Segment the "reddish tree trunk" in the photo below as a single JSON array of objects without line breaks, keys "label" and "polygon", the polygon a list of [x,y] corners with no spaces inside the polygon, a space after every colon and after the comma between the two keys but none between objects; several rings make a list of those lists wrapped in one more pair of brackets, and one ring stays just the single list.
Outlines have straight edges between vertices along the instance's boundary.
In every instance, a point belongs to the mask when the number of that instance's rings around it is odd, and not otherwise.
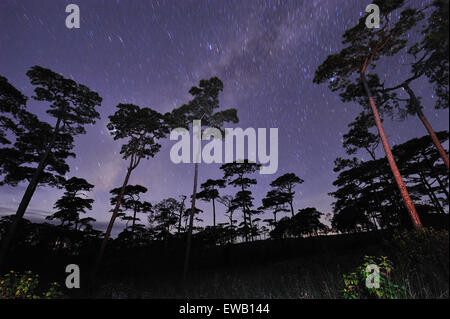
[{"label": "reddish tree trunk", "polygon": [[437,149],[445,164],[447,169],[449,169],[449,161],[448,156],[446,152],[440,142],[431,125],[423,113],[422,110],[418,109],[417,114],[420,119],[427,130],[433,142]]},{"label": "reddish tree trunk", "polygon": [[423,113],[421,107],[417,98],[414,93],[408,85],[403,86],[408,93],[412,101],[416,108],[416,112],[419,118],[422,122],[429,134],[433,142],[437,149],[445,164],[447,169],[449,169],[449,161],[448,156],[446,152],[442,146],[439,140],[436,135],[434,130]]},{"label": "reddish tree trunk", "polygon": [[367,83],[364,72],[361,72],[360,74],[363,85],[370,103],[370,106],[374,116],[376,125],[381,139],[382,143],[384,149],[392,172],[403,199],[406,207],[411,218],[413,224],[416,229],[423,227],[414,205],[411,199],[396,163],[391,150],[383,127],[381,121],[377,108],[371,95],[370,90]]}]

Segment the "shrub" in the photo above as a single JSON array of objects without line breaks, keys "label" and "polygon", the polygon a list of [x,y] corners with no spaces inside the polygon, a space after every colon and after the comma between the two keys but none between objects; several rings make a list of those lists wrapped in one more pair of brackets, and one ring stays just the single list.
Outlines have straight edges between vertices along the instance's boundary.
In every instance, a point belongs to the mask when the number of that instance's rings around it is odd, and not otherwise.
[{"label": "shrub", "polygon": [[[379,257],[365,256],[363,265],[360,266],[353,272],[343,275],[344,284],[343,295],[344,299],[370,299],[374,298],[379,299],[392,299],[409,298],[405,287],[397,284],[392,280],[391,275],[393,268],[392,262],[386,257]],[[367,282],[372,282],[372,279],[376,275],[379,283],[378,287],[368,286]],[[367,267],[370,265],[374,265],[378,268],[379,272],[378,276]]]},{"label": "shrub", "polygon": [[3,299],[38,299],[42,298],[49,299],[59,298],[63,296],[59,285],[55,282],[51,283],[47,290],[41,291],[39,288],[39,275],[33,274],[30,270],[23,273],[18,273],[11,270],[10,272],[0,277],[0,297]]}]

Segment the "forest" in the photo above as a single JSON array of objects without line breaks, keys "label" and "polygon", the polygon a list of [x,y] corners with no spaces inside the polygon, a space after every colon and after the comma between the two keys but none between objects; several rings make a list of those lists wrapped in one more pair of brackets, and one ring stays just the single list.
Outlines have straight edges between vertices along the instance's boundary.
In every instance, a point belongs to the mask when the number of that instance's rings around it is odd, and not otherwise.
[{"label": "forest", "polygon": [[[122,183],[110,189],[109,210],[101,213],[110,220],[105,230],[98,229],[92,213],[94,200],[90,193],[97,187],[87,179],[76,176],[68,161],[79,155],[74,150],[78,137],[100,119],[101,94],[56,70],[36,65],[29,68],[26,75],[34,89],[34,96],[26,96],[0,73],[0,187],[25,185],[13,214],[0,216],[0,294],[5,298],[130,298],[448,298],[449,263],[448,244],[449,189],[448,130],[435,131],[426,114],[439,111],[440,116],[448,116],[448,0],[435,0],[422,7],[409,7],[408,1],[373,1],[382,7],[381,28],[367,29],[364,16],[342,35],[343,50],[332,53],[316,67],[313,83],[326,86],[338,96],[342,104],[357,103],[361,113],[355,118],[348,118],[347,132],[342,136],[342,148],[347,156],[335,158],[333,191],[328,194],[333,200],[331,214],[316,207],[296,207],[300,187],[309,185],[301,170],[274,175],[263,199],[258,203],[253,194],[261,164],[248,159],[220,164],[220,179],[198,174],[206,164],[194,162],[186,164],[193,173],[192,188],[155,202],[147,186],[133,182],[137,167],[161,155],[161,143],[169,139],[170,131],[180,127],[190,130],[194,120],[201,120],[201,128],[213,127],[223,131],[226,125],[239,123],[239,109],[222,107],[220,95],[227,83],[215,76],[201,80],[189,90],[190,100],[163,114],[153,108],[120,102],[108,117],[107,128],[114,141],[121,145]],[[27,213],[36,190],[43,187],[62,190],[63,194],[53,205],[53,212],[41,222],[31,221]],[[386,74],[377,71],[383,62],[405,52],[411,61],[408,74],[403,74],[398,83],[386,85]],[[393,132],[385,132],[384,123],[394,118],[399,121],[412,118],[418,136],[395,145],[388,140]],[[369,263],[379,265],[383,287],[372,290],[351,283],[368,274],[353,270]],[[77,264],[82,272],[80,290],[65,287],[65,266]],[[424,105],[413,84],[425,78],[434,90],[434,105]],[[51,121],[45,121],[27,106],[30,100],[39,101]],[[113,231],[119,220],[124,226],[113,239]],[[410,32],[417,32],[417,41],[411,45]],[[199,201],[207,204],[208,210],[198,208]]]}]

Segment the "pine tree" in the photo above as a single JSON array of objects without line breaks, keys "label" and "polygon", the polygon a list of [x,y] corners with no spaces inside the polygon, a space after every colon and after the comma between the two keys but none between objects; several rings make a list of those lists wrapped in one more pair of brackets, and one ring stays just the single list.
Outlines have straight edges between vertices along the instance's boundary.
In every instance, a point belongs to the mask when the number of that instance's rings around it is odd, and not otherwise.
[{"label": "pine tree", "polygon": [[[121,216],[122,220],[132,221],[131,232],[131,237],[135,235],[136,222],[141,220],[137,216],[138,213],[147,213],[151,212],[152,206],[150,202],[144,201],[141,200],[141,194],[147,193],[147,189],[143,186],[139,185],[127,185],[125,188],[121,203],[121,207],[123,211],[132,211],[133,216],[126,216],[125,214]],[[110,201],[111,205],[115,206],[117,202],[119,195],[121,191],[121,188],[113,188],[110,192],[113,196]]]},{"label": "pine tree", "polygon": [[107,126],[113,136],[114,140],[123,139],[126,141],[121,148],[122,158],[129,161],[128,167],[124,181],[117,198],[116,204],[114,208],[94,266],[93,275],[93,280],[95,283],[95,275],[98,268],[116,218],[119,212],[124,194],[132,172],[137,168],[142,159],[153,158],[158,152],[161,146],[157,140],[164,138],[168,132],[168,128],[161,114],[156,111],[149,108],[144,108],[131,104],[117,104],[118,109],[113,115],[109,116],[109,122]]},{"label": "pine tree", "polygon": [[[13,133],[17,130],[18,122],[21,113],[26,112],[26,103],[27,99],[23,94],[12,85],[8,82],[7,78],[0,75],[0,144],[11,144],[11,141],[7,137],[7,133]],[[4,160],[0,157],[0,161]]]},{"label": "pine tree", "polygon": [[404,1],[390,1],[374,1],[382,8],[383,18],[383,26],[380,30],[367,28],[365,24],[366,17],[362,17],[356,26],[346,31],[343,36],[343,44],[347,46],[337,54],[333,54],[327,57],[326,61],[320,65],[316,71],[314,82],[319,83],[327,82],[332,91],[345,91],[352,82],[352,78],[355,72],[359,73],[359,80],[365,92],[368,103],[373,114],[376,126],[392,172],[413,224],[417,228],[421,228],[422,224],[401,175],[394,158],[382,124],[379,112],[366,77],[366,69],[375,67],[375,62],[383,56],[392,56],[404,48],[408,41],[407,33],[421,18],[422,13],[418,10],[406,8],[401,11],[398,20],[392,27],[389,20],[389,14],[403,7]]},{"label": "pine tree", "polygon": [[67,222],[68,228],[73,227],[73,229],[78,230],[79,226],[84,225],[88,222],[94,220],[85,220],[81,221],[80,217],[80,213],[85,214],[87,210],[91,210],[94,200],[86,197],[86,193],[92,190],[95,187],[82,178],[72,177],[65,182],[64,185],[65,191],[62,197],[56,201],[54,208],[58,210],[53,214],[45,218],[48,220],[52,220],[57,219],[61,221],[61,227]]},{"label": "pine tree", "polygon": [[248,189],[251,185],[255,185],[257,183],[256,179],[252,179],[245,176],[254,173],[260,169],[261,165],[259,164],[250,162],[246,159],[241,162],[235,162],[223,164],[220,168],[224,173],[224,179],[228,181],[228,184],[241,189],[237,193],[233,200],[233,202],[236,206],[241,207],[243,214],[244,235],[247,242],[249,239],[248,232],[251,228],[251,212],[250,210],[253,205],[253,198],[250,191]]},{"label": "pine tree", "polygon": [[212,200],[213,212],[213,225],[215,228],[216,224],[216,217],[215,200],[219,197],[219,193],[218,188],[224,188],[225,186],[225,180],[220,179],[216,180],[208,179],[206,182],[201,185],[202,191],[197,194],[197,198],[201,199],[208,202]]},{"label": "pine tree", "polygon": [[[44,179],[48,178],[44,172],[49,165],[61,175],[70,169],[65,162],[66,158],[74,154],[69,152],[72,148],[73,136],[85,133],[84,125],[94,124],[100,115],[95,108],[101,104],[102,99],[98,94],[87,87],[52,71],[35,65],[27,73],[32,85],[36,86],[34,100],[50,102],[47,112],[57,122],[52,126],[38,120],[36,116],[29,114],[23,118],[24,127],[17,139],[16,148],[7,153],[9,160],[7,171],[15,175],[14,171],[23,161],[38,162],[37,168],[25,169],[27,176],[22,175],[18,178],[27,178],[29,183],[18,207],[15,221],[11,226],[9,234],[4,241],[0,253],[0,269],[11,241],[14,236],[19,222],[23,216],[38,185]],[[21,154],[20,161],[16,160],[11,154]],[[22,157],[21,150],[26,152]],[[27,148],[32,145],[31,151]],[[58,183],[64,181],[59,179]]]},{"label": "pine tree", "polygon": [[295,193],[294,189],[296,185],[301,184],[305,181],[293,173],[286,173],[273,181],[270,185],[276,189],[281,195],[281,197],[286,198],[286,200],[289,204],[291,212],[292,218],[294,215],[294,211],[293,202]]},{"label": "pine tree", "polygon": [[[193,87],[188,91],[193,97],[193,99],[180,107],[165,115],[167,121],[172,128],[188,128],[191,122],[195,120],[200,120],[203,126],[219,129],[223,132],[223,124],[229,122],[238,123],[237,110],[232,108],[220,111],[216,111],[220,107],[219,98],[219,94],[223,89],[223,84],[221,80],[215,76],[207,80],[201,79],[198,87]],[[196,211],[196,206],[198,174],[198,165],[201,155],[198,150],[194,150],[193,154],[194,164],[194,175],[193,192],[191,198],[191,207],[190,212],[193,213]],[[194,213],[189,218],[189,226],[187,236],[186,252],[183,273],[183,283],[187,275],[188,269],[194,218]],[[201,132],[194,132],[194,134],[201,134]]]}]

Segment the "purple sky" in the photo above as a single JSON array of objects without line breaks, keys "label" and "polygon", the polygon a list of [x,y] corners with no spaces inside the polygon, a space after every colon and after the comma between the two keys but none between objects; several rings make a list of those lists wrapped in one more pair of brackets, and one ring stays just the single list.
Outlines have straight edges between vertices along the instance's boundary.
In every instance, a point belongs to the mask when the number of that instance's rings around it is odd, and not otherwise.
[{"label": "purple sky", "polygon": [[[86,85],[104,97],[100,111],[102,118],[93,126],[87,128],[87,134],[75,138],[77,158],[69,160],[71,170],[67,177],[76,176],[86,179],[96,187],[90,195],[96,200],[90,215],[100,221],[99,228],[110,218],[109,190],[122,184],[127,163],[118,154],[122,143],[113,141],[106,128],[107,121],[118,103],[132,103],[166,112],[188,101],[190,97],[188,90],[201,79],[217,76],[224,82],[225,89],[221,96],[221,106],[238,108],[239,127],[279,127],[279,169],[275,175],[255,175],[259,184],[253,188],[256,207],[260,206],[272,180],[287,172],[294,172],[306,181],[296,189],[295,209],[313,206],[325,213],[331,212],[332,198],[326,194],[334,190],[332,183],[336,176],[332,171],[334,158],[344,155],[341,138],[348,131],[347,126],[362,109],[359,105],[341,102],[337,94],[330,92],[326,85],[312,84],[315,69],[330,54],[340,50],[342,32],[357,22],[369,1],[353,0],[239,1],[217,0],[213,1],[187,0],[170,1],[142,0],[114,1],[82,0],[23,1],[1,0],[0,5],[0,73],[27,96],[31,96],[33,89],[24,73],[34,64],[46,67]],[[129,183],[145,185],[149,190],[145,198],[153,203],[162,199],[192,193],[193,164],[172,164],[168,153],[173,142],[167,141],[154,159],[143,162],[133,174]],[[403,122],[386,119],[385,126],[391,145],[401,143],[413,137],[423,136],[427,133],[417,118],[409,118]],[[448,111],[433,110],[433,92],[425,78],[412,83],[417,95],[422,96],[426,114],[436,130],[449,129]],[[61,196],[62,191],[50,188],[38,188],[30,204],[25,218],[41,217],[51,213],[53,204]],[[380,64],[379,74],[390,85],[408,76],[407,56],[399,55]],[[0,214],[14,213],[26,186],[0,187]],[[65,6],[70,3],[78,4],[81,11],[81,28],[68,30],[65,26]],[[223,176],[218,164],[209,165],[201,164],[199,174],[200,181]],[[45,119],[45,104],[30,100],[27,108]],[[199,207],[206,212],[200,217],[211,223],[210,204],[200,202]],[[225,221],[222,205],[218,204],[218,222]],[[229,186],[223,193],[234,194],[235,190]],[[418,6],[430,1],[409,1]],[[115,234],[123,228],[119,222]]]}]

